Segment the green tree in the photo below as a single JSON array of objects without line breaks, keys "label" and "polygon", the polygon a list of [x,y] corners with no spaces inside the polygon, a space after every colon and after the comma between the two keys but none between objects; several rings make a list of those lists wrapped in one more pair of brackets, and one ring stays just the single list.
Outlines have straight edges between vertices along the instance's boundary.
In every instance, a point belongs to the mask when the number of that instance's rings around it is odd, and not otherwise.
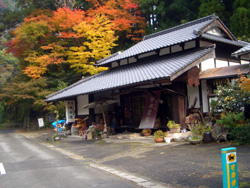
[{"label": "green tree", "polygon": [[38,111],[40,114],[44,111],[42,110],[47,110],[48,106],[48,104],[43,101],[44,98],[51,93],[51,92],[45,89],[47,85],[46,84],[46,79],[42,78],[41,79],[31,80],[21,75],[19,75],[14,79],[6,84],[5,85],[2,89],[2,93],[1,91],[0,96],[1,101],[4,101],[9,114],[8,115],[9,122],[13,121],[15,122],[19,122],[25,120],[26,120],[25,127],[23,127],[29,129],[30,122],[30,118],[34,113]]},{"label": "green tree", "polygon": [[234,4],[233,5],[233,13],[231,17],[231,30],[236,36],[241,38],[243,40],[248,40],[248,39],[250,35],[250,5],[249,1],[245,0],[235,0]]},{"label": "green tree", "polygon": [[8,81],[13,77],[14,77],[17,72],[18,72],[18,68],[17,66],[18,60],[10,54],[6,54],[6,50],[4,49],[0,49],[0,90],[1,92],[1,87]]},{"label": "green tree", "polygon": [[198,11],[200,3],[200,1],[198,0],[192,0],[188,1],[182,0],[141,0],[139,1],[140,9],[141,9],[143,14],[146,19],[147,24],[146,33],[148,34],[175,26],[185,22],[191,21],[197,18],[198,16]]},{"label": "green tree", "polygon": [[224,20],[224,16],[225,6],[223,2],[224,1],[218,0],[202,0],[201,3],[201,4],[199,8],[199,17],[202,17],[210,15],[214,13],[218,16],[223,20]]},{"label": "green tree", "polygon": [[217,99],[217,101],[215,111],[220,112],[241,112],[243,111],[245,106],[250,103],[250,96],[248,92],[244,92],[239,84],[239,83],[237,80],[236,82],[230,83],[224,86],[221,85],[217,87],[217,88],[215,91]]}]

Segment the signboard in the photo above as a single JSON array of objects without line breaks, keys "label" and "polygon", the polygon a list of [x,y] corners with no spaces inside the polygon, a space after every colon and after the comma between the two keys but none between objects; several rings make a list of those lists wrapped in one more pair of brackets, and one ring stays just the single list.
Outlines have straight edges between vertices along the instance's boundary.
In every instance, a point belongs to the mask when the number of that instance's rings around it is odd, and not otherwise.
[{"label": "signboard", "polygon": [[223,174],[223,188],[238,188],[238,178],[237,161],[236,148],[234,147],[230,147],[232,148],[225,148],[221,149],[222,166]]},{"label": "signboard", "polygon": [[146,101],[142,117],[139,127],[139,129],[154,128],[155,121],[158,110],[159,102],[157,99],[160,99],[160,96],[161,92],[159,91],[154,91],[153,94],[148,93],[146,97]]},{"label": "signboard", "polygon": [[66,123],[70,122],[74,122],[75,120],[75,101],[65,101],[66,109]]},{"label": "signboard", "polygon": [[38,118],[38,122],[39,128],[44,126],[44,123],[43,118]]}]

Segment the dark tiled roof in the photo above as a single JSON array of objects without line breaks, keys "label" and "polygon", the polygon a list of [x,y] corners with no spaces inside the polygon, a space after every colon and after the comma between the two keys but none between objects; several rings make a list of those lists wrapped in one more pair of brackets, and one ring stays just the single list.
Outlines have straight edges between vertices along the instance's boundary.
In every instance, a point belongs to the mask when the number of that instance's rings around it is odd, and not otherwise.
[{"label": "dark tiled roof", "polygon": [[224,67],[209,69],[205,71],[203,71],[200,75],[200,79],[208,79],[219,78],[230,77],[234,77],[238,75],[239,74],[238,70],[240,70],[240,73],[244,74],[248,74],[249,72],[249,64],[242,64],[244,65],[240,65]]},{"label": "dark tiled roof", "polygon": [[192,21],[172,28],[155,33],[144,37],[143,41],[140,42],[130,48],[119,54],[111,57],[107,59],[104,59],[98,62],[97,65],[104,65],[115,61],[120,60],[138,55],[159,49],[189,41],[199,38],[202,35],[202,37],[212,40],[214,40],[238,46],[244,46],[243,42],[228,40],[230,39],[224,39],[220,37],[213,36],[206,34],[201,34],[205,31],[202,30],[207,26],[217,20],[221,21],[220,22],[226,29],[233,39],[236,39],[227,27],[223,23],[218,17],[213,14],[209,16]]},{"label": "dark tiled roof", "polygon": [[233,45],[235,46],[239,46],[242,47],[248,45],[246,44],[250,44],[249,43],[242,41],[235,41],[221,37],[214,35],[204,33],[204,34],[201,35],[201,37],[209,40],[220,42]]},{"label": "dark tiled roof", "polygon": [[190,51],[182,52],[178,54],[163,57],[150,61],[138,63],[130,64],[126,66],[119,67],[112,69],[106,71],[96,75],[80,81],[69,87],[61,91],[51,95],[47,97],[46,101],[52,101],[59,100],[73,96],[97,92],[119,88],[126,87],[130,85],[161,79],[168,78],[171,80],[171,76],[172,76],[187,67],[194,62],[200,58],[213,51],[214,47],[208,48],[202,48]]},{"label": "dark tiled roof", "polygon": [[105,58],[98,61],[97,60],[97,64],[101,64],[101,63],[106,61],[120,54],[122,52],[119,51]]},{"label": "dark tiled roof", "polygon": [[237,56],[242,55],[248,53],[250,53],[250,45],[248,45],[240,49],[233,53],[232,54],[233,56]]},{"label": "dark tiled roof", "polygon": [[196,39],[198,37],[197,34],[201,34],[198,32],[208,25],[218,18],[218,17],[214,15],[211,15],[188,23],[186,23],[178,26],[144,37],[144,40],[131,47],[118,55],[115,56],[103,61],[100,62],[96,65],[102,65],[119,60],[148,52],[158,49],[181,43],[184,42]]}]

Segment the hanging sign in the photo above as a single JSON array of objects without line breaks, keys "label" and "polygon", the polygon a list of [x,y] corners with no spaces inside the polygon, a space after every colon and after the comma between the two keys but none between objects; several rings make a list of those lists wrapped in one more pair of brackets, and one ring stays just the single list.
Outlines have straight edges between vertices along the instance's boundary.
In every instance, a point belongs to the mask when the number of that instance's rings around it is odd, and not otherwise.
[{"label": "hanging sign", "polygon": [[139,129],[153,128],[155,123],[156,116],[158,111],[159,101],[156,99],[160,99],[160,96],[161,92],[159,91],[155,91],[154,90],[153,95],[149,93],[148,93],[146,97],[146,101],[142,117],[139,127]]},{"label": "hanging sign", "polygon": [[225,148],[221,149],[222,168],[223,172],[223,188],[238,188],[238,176],[237,163],[236,148],[234,147],[230,147],[232,148]]}]

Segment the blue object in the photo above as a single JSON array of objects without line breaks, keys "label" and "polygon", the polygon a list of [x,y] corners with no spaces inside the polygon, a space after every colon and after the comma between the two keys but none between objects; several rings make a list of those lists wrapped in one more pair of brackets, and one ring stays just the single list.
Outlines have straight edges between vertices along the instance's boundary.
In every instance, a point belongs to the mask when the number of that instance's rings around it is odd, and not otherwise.
[{"label": "blue object", "polygon": [[237,162],[236,149],[235,147],[231,147],[229,148],[225,148],[221,149],[222,168],[223,172],[223,188],[238,188],[238,177]]},{"label": "blue object", "polygon": [[53,128],[56,128],[57,123],[61,124],[66,122],[64,121],[66,120],[59,120],[52,123]]}]

